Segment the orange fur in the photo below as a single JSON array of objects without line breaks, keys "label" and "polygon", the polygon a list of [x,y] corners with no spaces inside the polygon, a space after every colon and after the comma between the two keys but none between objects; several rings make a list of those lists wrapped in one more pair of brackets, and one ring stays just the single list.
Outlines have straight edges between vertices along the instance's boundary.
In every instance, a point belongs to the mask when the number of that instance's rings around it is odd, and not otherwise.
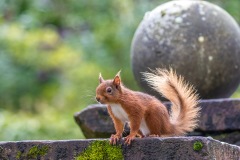
[{"label": "orange fur", "polygon": [[145,80],[149,83],[151,87],[157,91],[172,102],[171,112],[170,116],[165,106],[157,99],[153,96],[140,92],[133,91],[127,88],[121,83],[120,71],[113,80],[104,80],[100,74],[99,79],[100,83],[96,90],[96,98],[100,103],[108,105],[108,111],[114,123],[114,126],[116,130],[116,134],[111,136],[110,142],[114,144],[121,138],[125,121],[130,121],[130,134],[126,137],[125,142],[129,145],[136,135],[140,135],[141,137],[148,136],[178,136],[183,135],[194,130],[197,125],[197,119],[199,116],[198,98],[194,91],[193,87],[188,84],[186,84],[181,76],[177,76],[175,72],[171,69],[169,71],[164,69],[158,69],[152,73],[144,73]]}]

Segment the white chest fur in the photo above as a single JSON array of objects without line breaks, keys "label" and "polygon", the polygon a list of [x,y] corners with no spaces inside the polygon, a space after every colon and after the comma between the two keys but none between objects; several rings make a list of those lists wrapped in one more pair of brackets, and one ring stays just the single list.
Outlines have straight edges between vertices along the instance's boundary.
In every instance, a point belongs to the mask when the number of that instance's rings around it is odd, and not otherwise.
[{"label": "white chest fur", "polygon": [[[128,115],[127,114],[124,110],[120,104],[112,104],[110,105],[113,113],[115,117],[116,117],[122,121],[124,123],[129,121]],[[143,134],[144,135],[146,136],[150,134],[150,131],[146,123],[145,119],[143,119],[141,120],[140,129]]]},{"label": "white chest fur", "polygon": [[150,131],[146,123],[146,122],[144,118],[141,122],[140,127],[140,129],[143,135],[148,136],[150,133]]},{"label": "white chest fur", "polygon": [[127,121],[129,121],[127,113],[126,113],[120,104],[112,104],[110,105],[113,113],[115,117],[116,117],[122,121],[124,123]]}]

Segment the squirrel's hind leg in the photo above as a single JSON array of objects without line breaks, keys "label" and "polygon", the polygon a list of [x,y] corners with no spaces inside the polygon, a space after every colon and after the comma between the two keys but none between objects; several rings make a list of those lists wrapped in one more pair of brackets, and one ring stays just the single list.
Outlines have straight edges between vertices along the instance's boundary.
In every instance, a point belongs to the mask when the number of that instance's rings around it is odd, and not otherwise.
[{"label": "squirrel's hind leg", "polygon": [[143,135],[142,131],[140,129],[137,134],[137,135],[139,138],[143,138],[147,136]]}]

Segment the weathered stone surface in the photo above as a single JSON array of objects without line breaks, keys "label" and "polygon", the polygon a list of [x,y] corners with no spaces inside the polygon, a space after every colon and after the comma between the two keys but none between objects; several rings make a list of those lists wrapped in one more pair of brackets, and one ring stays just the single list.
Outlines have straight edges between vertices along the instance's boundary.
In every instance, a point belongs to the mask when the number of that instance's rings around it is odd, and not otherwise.
[{"label": "weathered stone surface", "polygon": [[[240,131],[240,99],[213,99],[211,100],[204,100],[200,101],[200,106],[202,107],[201,114],[199,121],[199,126],[196,131],[205,132],[209,132],[232,131]],[[112,121],[107,112],[106,106],[97,104],[96,105],[92,105],[88,107],[82,111],[75,114],[75,119],[78,124],[82,130],[86,138],[108,138],[111,134],[115,133],[114,127]],[[129,129],[125,126],[126,134]],[[170,106],[168,101],[165,105]]]},{"label": "weathered stone surface", "polygon": [[199,126],[198,130],[206,132],[215,131],[227,131],[240,130],[240,99],[217,99],[213,100],[202,100],[200,104],[202,108],[201,113],[200,121],[199,122]]},{"label": "weathered stone surface", "polygon": [[228,143],[233,144],[240,146],[240,131],[231,131],[229,132],[224,132],[226,133],[222,132],[212,133],[208,133],[208,136],[210,136],[217,140]]},{"label": "weathered stone surface", "polygon": [[224,98],[228,97],[234,92],[238,85],[240,80],[240,30],[238,25],[234,19],[229,14],[219,7],[206,1],[171,1],[157,7],[151,11],[146,13],[142,21],[136,31],[132,43],[131,58],[134,75],[137,81],[147,92],[159,97],[159,94],[153,91],[142,78],[141,72],[149,71],[149,68],[153,69],[158,68],[163,68],[171,66],[173,68],[188,81],[195,86],[202,99],[219,98]]},{"label": "weathered stone surface", "polygon": [[74,117],[77,124],[79,125],[83,132],[85,137],[88,138],[106,138],[110,137],[111,134],[115,132],[115,131],[112,120],[111,119],[108,114],[107,109],[105,105],[95,104],[96,105],[91,105],[89,106],[85,109],[80,112],[75,113]]},{"label": "weathered stone surface", "polygon": [[[126,160],[160,159],[158,160],[165,159],[208,159],[224,159],[222,160],[228,159],[237,160],[240,156],[240,147],[220,142],[216,140],[210,138],[198,137],[177,137],[173,138],[151,138],[135,139],[130,146],[124,145],[122,139],[118,145],[122,153],[122,157]],[[96,140],[90,139],[92,140],[79,140],[57,141],[30,141],[8,142],[0,142],[0,160],[33,159],[43,159],[62,160],[77,159],[86,152],[93,143],[99,141],[100,143],[104,141],[109,141],[106,139],[102,139]],[[102,145],[98,145],[98,148],[95,148],[95,151],[102,151],[106,150],[106,146]],[[94,154],[96,156],[103,153],[93,152],[95,153],[88,152],[88,154]],[[38,151],[42,148],[46,148],[44,152]]]}]

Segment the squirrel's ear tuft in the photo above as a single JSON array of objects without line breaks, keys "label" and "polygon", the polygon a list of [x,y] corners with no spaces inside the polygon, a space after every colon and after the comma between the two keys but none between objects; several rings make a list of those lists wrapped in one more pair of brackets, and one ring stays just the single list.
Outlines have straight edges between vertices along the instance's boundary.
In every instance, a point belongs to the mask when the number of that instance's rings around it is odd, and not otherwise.
[{"label": "squirrel's ear tuft", "polygon": [[121,82],[120,74],[121,70],[116,74],[116,75],[113,81],[113,84],[117,86],[120,86]]},{"label": "squirrel's ear tuft", "polygon": [[118,72],[116,75],[117,76],[121,77],[120,76],[121,70],[119,71]]},{"label": "squirrel's ear tuft", "polygon": [[99,83],[101,84],[104,80],[100,72],[99,74]]}]

